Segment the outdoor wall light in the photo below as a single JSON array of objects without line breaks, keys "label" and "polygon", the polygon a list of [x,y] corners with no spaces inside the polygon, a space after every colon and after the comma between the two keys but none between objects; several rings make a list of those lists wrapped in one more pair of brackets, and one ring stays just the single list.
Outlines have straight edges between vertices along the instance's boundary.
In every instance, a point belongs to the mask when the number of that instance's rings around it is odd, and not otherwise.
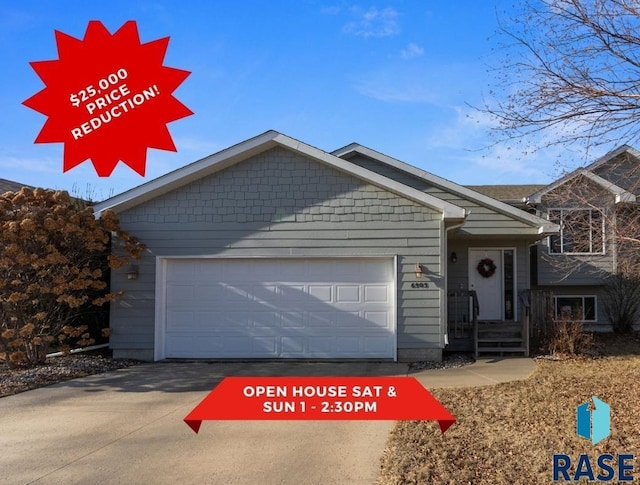
[{"label": "outdoor wall light", "polygon": [[128,280],[137,280],[139,275],[138,268],[136,265],[131,265],[129,269],[126,274]]},{"label": "outdoor wall light", "polygon": [[415,268],[414,266],[414,271],[417,278],[421,278],[424,273],[422,266],[420,263],[416,263]]},{"label": "outdoor wall light", "polygon": [[455,251],[451,253],[450,260],[452,263],[456,263],[457,261],[457,255]]}]

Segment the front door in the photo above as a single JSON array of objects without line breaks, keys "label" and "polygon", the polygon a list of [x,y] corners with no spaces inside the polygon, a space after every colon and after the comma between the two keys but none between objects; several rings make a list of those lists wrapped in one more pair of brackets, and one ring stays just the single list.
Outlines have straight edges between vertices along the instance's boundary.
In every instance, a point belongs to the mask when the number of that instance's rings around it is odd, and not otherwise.
[{"label": "front door", "polygon": [[[477,294],[479,309],[478,320],[503,320],[504,294],[503,284],[504,278],[502,259],[502,250],[498,249],[469,249],[469,286],[470,290],[475,290]],[[479,268],[479,264],[484,261],[483,265]]]}]

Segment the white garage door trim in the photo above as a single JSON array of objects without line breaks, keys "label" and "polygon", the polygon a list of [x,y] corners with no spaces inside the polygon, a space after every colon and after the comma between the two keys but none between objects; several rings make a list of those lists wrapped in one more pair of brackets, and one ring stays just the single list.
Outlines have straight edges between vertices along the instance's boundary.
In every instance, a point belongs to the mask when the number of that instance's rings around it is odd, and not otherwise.
[{"label": "white garage door trim", "polygon": [[235,261],[245,261],[249,262],[257,260],[285,261],[289,260],[296,261],[330,261],[345,260],[361,262],[366,261],[388,262],[392,268],[393,274],[390,286],[390,302],[389,307],[392,330],[392,350],[389,354],[379,358],[392,358],[395,362],[397,358],[397,257],[369,255],[365,257],[341,256],[305,257],[296,256],[286,257],[275,257],[271,256],[261,257],[197,256],[162,256],[156,257],[156,286],[155,319],[154,356],[155,360],[161,360],[166,358],[167,308],[167,280],[169,264],[174,261],[185,260]]}]

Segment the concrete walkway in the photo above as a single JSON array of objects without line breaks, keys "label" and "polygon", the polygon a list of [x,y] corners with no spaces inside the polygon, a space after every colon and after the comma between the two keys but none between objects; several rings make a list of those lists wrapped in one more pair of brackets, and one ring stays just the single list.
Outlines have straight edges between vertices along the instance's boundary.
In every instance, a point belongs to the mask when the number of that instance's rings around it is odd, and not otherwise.
[{"label": "concrete walkway", "polygon": [[486,357],[477,360],[474,364],[458,368],[434,370],[409,370],[407,375],[412,376],[419,380],[427,389],[442,388],[469,387],[492,385],[499,383],[525,379],[533,373],[536,367],[535,363],[532,359],[519,357],[510,358],[502,357]]},{"label": "concrete walkway", "polygon": [[123,484],[140,483],[169,484],[179,483],[218,484],[371,484],[375,482],[388,434],[394,423],[389,421],[206,421],[197,435],[183,422],[184,418],[224,376],[236,375],[257,376],[314,375],[337,376],[379,376],[412,375],[428,388],[491,384],[528,377],[536,365],[529,359],[500,359],[484,359],[460,369],[408,371],[406,364],[388,363],[167,363],[149,364],[74,380],[0,399],[0,484]]}]

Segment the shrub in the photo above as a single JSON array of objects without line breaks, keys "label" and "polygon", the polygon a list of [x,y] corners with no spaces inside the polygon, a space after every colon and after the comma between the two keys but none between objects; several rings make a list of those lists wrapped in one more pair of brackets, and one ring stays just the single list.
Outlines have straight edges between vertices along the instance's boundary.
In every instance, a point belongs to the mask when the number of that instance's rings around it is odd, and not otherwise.
[{"label": "shrub", "polygon": [[556,318],[555,315],[550,314],[544,326],[542,326],[538,341],[538,349],[541,353],[555,355],[562,355],[575,356],[580,354],[591,353],[594,349],[594,339],[591,333],[585,332],[583,321],[584,319],[581,311],[577,309],[572,309]]},{"label": "shrub", "polygon": [[555,320],[552,324],[548,335],[545,341],[545,348],[548,353],[573,356],[591,352],[594,346],[593,334],[584,331],[584,327],[582,321],[572,320]]},{"label": "shrub", "polygon": [[605,313],[615,333],[628,333],[633,330],[633,326],[640,315],[640,277],[621,274],[616,274],[609,278],[604,288],[605,296],[603,300]]},{"label": "shrub", "polygon": [[[120,229],[118,220],[114,213],[107,211],[97,220],[91,207],[84,207],[65,192],[23,188],[19,193],[8,192],[0,196],[0,224],[2,243],[0,247],[0,357],[11,367],[36,364],[44,361],[49,346],[55,341],[61,351],[68,350],[70,339],[77,339],[75,343],[80,346],[91,344],[93,339],[77,316],[90,305],[102,305],[114,299],[117,295],[108,291],[103,275],[108,268],[117,268],[127,263],[129,257],[139,258],[144,247],[139,241]],[[110,237],[113,232],[123,241],[125,256],[110,255]]]}]

